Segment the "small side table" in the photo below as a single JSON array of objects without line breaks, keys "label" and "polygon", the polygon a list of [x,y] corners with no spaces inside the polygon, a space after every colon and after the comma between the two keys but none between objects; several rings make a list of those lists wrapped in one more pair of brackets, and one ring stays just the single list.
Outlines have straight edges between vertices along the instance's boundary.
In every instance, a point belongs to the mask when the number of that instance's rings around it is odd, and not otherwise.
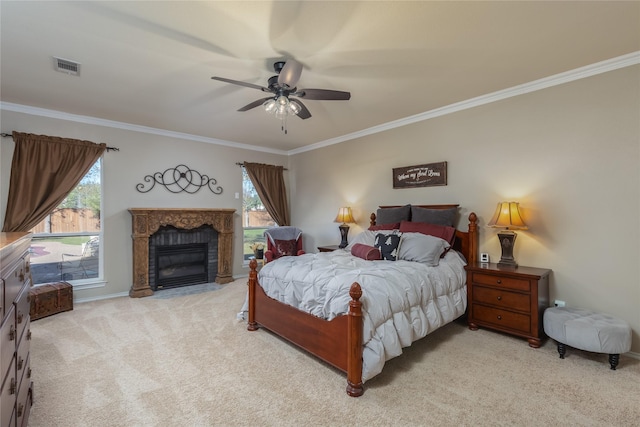
[{"label": "small side table", "polygon": [[323,246],[318,246],[319,253],[320,252],[331,252],[340,249],[339,246],[340,245],[327,245]]},{"label": "small side table", "polygon": [[549,277],[551,270],[547,269],[520,266],[516,268],[500,267],[495,264],[487,264],[475,263],[466,266],[467,274],[468,316],[468,325],[471,330],[477,330],[480,326],[491,329],[522,337],[527,339],[530,347],[539,348],[544,335],[543,322],[543,311],[549,306]]}]

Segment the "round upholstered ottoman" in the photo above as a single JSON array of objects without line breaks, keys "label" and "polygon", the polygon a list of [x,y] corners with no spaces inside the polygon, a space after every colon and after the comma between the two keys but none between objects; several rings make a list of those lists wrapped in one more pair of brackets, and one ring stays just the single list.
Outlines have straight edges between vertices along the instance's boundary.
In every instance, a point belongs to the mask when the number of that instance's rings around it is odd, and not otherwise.
[{"label": "round upholstered ottoman", "polygon": [[560,358],[564,359],[567,346],[586,351],[609,354],[610,369],[615,370],[619,362],[619,355],[629,351],[631,347],[631,329],[628,323],[611,315],[593,312],[585,309],[564,307],[553,307],[545,310],[543,320],[545,333],[557,342],[557,347]]}]

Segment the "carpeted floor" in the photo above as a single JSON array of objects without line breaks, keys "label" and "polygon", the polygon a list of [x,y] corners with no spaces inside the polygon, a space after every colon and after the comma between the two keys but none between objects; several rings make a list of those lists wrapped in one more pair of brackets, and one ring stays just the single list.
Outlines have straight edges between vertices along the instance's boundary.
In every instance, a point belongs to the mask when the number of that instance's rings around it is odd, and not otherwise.
[{"label": "carpeted floor", "polygon": [[248,332],[245,324],[235,317],[245,299],[246,279],[224,285],[218,290],[168,298],[121,298],[78,304],[70,311],[32,322],[31,359],[35,396],[29,427],[174,426],[480,426],[566,425],[577,426],[637,426],[640,418],[640,361],[622,355],[618,371],[608,369],[607,356],[570,350],[565,360],[559,360],[554,343],[548,340],[540,349],[531,349],[524,340],[485,330],[471,331],[460,321],[447,325],[405,350],[403,355],[386,363],[384,372],[366,383],[364,396],[356,399],[345,395],[346,376],[264,330]]}]

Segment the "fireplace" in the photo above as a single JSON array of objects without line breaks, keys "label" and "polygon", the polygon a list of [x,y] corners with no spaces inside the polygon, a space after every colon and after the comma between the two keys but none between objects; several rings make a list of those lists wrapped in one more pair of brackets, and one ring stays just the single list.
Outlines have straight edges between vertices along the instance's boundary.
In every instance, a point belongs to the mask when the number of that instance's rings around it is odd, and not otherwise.
[{"label": "fireplace", "polygon": [[150,280],[151,286],[153,290],[199,284],[208,282],[208,251],[207,244],[190,244],[186,245],[176,245],[160,246],[156,247],[156,253],[153,261],[155,265],[153,271],[155,280]]},{"label": "fireplace", "polygon": [[[222,284],[232,281],[233,216],[236,209],[223,209],[139,208],[131,208],[133,235],[133,282],[129,295],[133,297],[143,297],[153,295],[154,291],[163,287],[180,285],[193,280],[202,280],[198,283],[216,282]],[[176,253],[184,252],[186,247],[170,249],[161,247],[181,246],[187,244],[189,253],[182,256],[180,261],[175,257]],[[176,280],[170,279],[171,273],[177,270],[185,277]],[[164,270],[166,262],[176,263],[173,267],[167,267],[166,271],[158,271],[158,267]],[[175,254],[167,256],[164,252],[159,259],[157,254],[166,250]],[[156,279],[162,275],[161,285]],[[202,264],[196,268],[196,260]],[[166,278],[168,285],[164,282]],[[191,279],[187,277],[193,275]]]},{"label": "fireplace", "polygon": [[149,283],[152,290],[174,287],[213,282],[217,271],[217,251],[218,233],[209,225],[203,225],[193,229],[179,229],[173,226],[161,226],[149,239]]}]

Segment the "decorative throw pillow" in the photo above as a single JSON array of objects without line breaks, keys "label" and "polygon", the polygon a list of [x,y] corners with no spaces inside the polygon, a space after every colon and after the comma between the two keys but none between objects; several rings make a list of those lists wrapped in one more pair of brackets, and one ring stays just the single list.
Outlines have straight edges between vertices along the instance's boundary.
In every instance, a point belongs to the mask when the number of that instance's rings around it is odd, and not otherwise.
[{"label": "decorative throw pillow", "polygon": [[398,259],[423,263],[429,266],[437,266],[442,255],[446,253],[450,246],[444,239],[420,233],[409,232],[402,235],[402,244],[398,252]]},{"label": "decorative throw pillow", "polygon": [[454,226],[457,213],[457,208],[443,209],[435,209],[423,208],[415,206],[411,206],[411,222],[418,222],[434,224],[445,226]]},{"label": "decorative throw pillow", "polygon": [[361,258],[365,260],[381,260],[381,254],[379,249],[375,247],[358,243],[351,248],[351,255]]},{"label": "decorative throw pillow", "polygon": [[373,225],[368,228],[369,231],[390,230],[399,229],[400,225],[400,221],[395,223],[383,224],[379,224]]},{"label": "decorative throw pillow", "polygon": [[376,222],[382,224],[388,224],[393,223],[400,222],[404,220],[409,220],[411,211],[411,204],[406,205],[401,207],[395,208],[381,208],[377,210],[376,215]]},{"label": "decorative throw pillow", "polygon": [[290,256],[295,255],[296,251],[296,240],[279,240],[275,239],[275,249],[274,258],[278,258],[282,256]]},{"label": "decorative throw pillow", "polygon": [[422,223],[403,221],[400,226],[400,232],[404,233],[409,232],[415,232],[438,237],[445,240],[452,246],[454,242],[456,229],[452,227],[445,226],[434,224]]},{"label": "decorative throw pillow", "polygon": [[396,261],[398,253],[398,248],[400,244],[401,236],[400,234],[386,234],[380,233],[376,235],[374,246],[380,250],[382,259],[392,261]]}]

